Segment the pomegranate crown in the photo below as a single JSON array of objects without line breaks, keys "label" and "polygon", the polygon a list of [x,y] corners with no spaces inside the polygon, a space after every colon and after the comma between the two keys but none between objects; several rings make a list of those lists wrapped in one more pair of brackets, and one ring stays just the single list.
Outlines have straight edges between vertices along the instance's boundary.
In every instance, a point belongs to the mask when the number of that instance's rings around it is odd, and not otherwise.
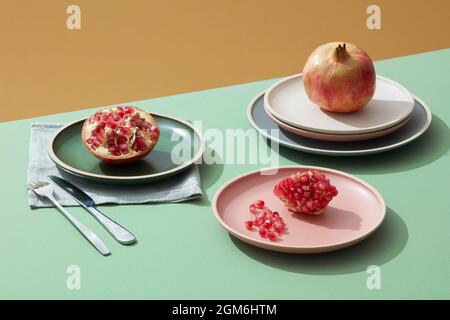
[{"label": "pomegranate crown", "polygon": [[349,56],[349,55],[346,49],[346,43],[341,44],[343,45],[339,44],[334,51],[334,56],[337,61],[342,61],[346,60]]}]

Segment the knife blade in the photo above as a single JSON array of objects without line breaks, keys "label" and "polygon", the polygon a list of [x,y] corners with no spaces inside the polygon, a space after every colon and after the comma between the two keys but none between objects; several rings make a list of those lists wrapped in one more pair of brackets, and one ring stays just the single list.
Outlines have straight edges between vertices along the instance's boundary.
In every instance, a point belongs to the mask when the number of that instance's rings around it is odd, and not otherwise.
[{"label": "knife blade", "polygon": [[49,175],[48,178],[56,184],[60,188],[68,194],[87,211],[99,221],[102,225],[119,243],[124,244],[133,244],[136,240],[135,236],[123,227],[113,220],[108,217],[97,209],[95,206],[95,202],[92,198],[79,188],[66,180],[62,178],[53,175]]}]

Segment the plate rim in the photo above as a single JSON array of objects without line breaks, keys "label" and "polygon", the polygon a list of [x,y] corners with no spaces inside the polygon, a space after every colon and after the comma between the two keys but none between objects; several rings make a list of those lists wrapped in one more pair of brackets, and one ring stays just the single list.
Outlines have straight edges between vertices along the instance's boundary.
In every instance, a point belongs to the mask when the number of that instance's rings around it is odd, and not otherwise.
[{"label": "plate rim", "polygon": [[79,122],[85,121],[87,118],[78,119],[67,124],[62,127],[55,132],[49,142],[47,152],[52,161],[57,165],[71,172],[86,178],[92,178],[104,180],[128,182],[146,180],[144,179],[159,178],[184,170],[194,164],[203,155],[205,148],[205,143],[202,133],[190,123],[175,117],[169,116],[154,112],[149,112],[152,116],[156,116],[176,121],[181,123],[192,129],[199,138],[200,142],[200,147],[196,154],[187,162],[180,166],[154,174],[134,176],[122,176],[106,175],[91,173],[75,168],[65,163],[58,158],[54,152],[53,147],[55,139],[62,131]]},{"label": "plate rim", "polygon": [[302,79],[302,73],[298,73],[293,75],[286,77],[278,81],[266,90],[266,94],[264,98],[264,104],[272,115],[278,119],[292,126],[300,129],[319,133],[328,134],[351,134],[370,133],[382,130],[393,126],[405,120],[409,116],[410,116],[414,108],[414,97],[412,93],[407,89],[399,83],[393,80],[380,75],[376,75],[376,78],[380,80],[391,84],[395,86],[405,93],[408,97],[411,108],[410,112],[405,116],[397,120],[386,123],[381,126],[375,126],[369,127],[364,130],[354,130],[348,133],[338,132],[333,130],[319,129],[312,128],[304,126],[300,126],[291,121],[285,117],[276,112],[272,106],[269,101],[270,94],[279,86],[284,83],[292,80],[296,78]]},{"label": "plate rim", "polygon": [[427,118],[424,125],[417,133],[405,140],[387,146],[376,148],[357,150],[339,150],[339,151],[324,149],[313,148],[305,146],[292,144],[273,137],[268,134],[259,127],[254,120],[251,113],[256,101],[267,92],[263,91],[256,95],[249,103],[247,109],[247,118],[251,125],[261,134],[266,138],[281,145],[295,150],[307,152],[315,154],[339,156],[356,156],[374,154],[392,150],[407,144],[413,141],[422,135],[430,126],[432,119],[432,113],[427,103],[417,96],[412,94],[415,100],[419,102],[425,111]]},{"label": "plate rim", "polygon": [[[295,127],[289,124],[284,122],[277,118],[268,111],[266,105],[264,105],[265,111],[271,120],[273,121],[282,129],[303,137],[315,140],[327,141],[332,142],[345,142],[360,141],[369,140],[373,138],[369,138],[357,139],[351,138],[356,136],[364,136],[376,134],[380,134],[376,137],[380,137],[394,132],[404,126],[409,121],[412,116],[412,113],[404,120],[390,127],[375,131],[366,133],[335,134],[328,133],[316,132],[311,131]],[[336,140],[326,139],[325,137],[319,138],[311,138],[305,135],[293,131],[299,131],[308,132],[312,134],[323,136],[333,136],[342,138],[347,137],[351,137],[347,140]]]},{"label": "plate rim", "polygon": [[[345,172],[331,168],[315,166],[292,165],[290,166],[284,166],[260,169],[251,171],[240,175],[230,180],[217,190],[212,202],[211,206],[215,217],[221,226],[229,233],[247,243],[265,249],[274,251],[300,254],[329,252],[339,250],[353,245],[365,239],[375,232],[378,229],[385,219],[387,210],[385,202],[379,191],[375,189],[372,185],[355,176]],[[226,224],[220,216],[217,207],[217,203],[221,194],[231,185],[241,179],[255,174],[273,170],[276,169],[296,169],[294,170],[316,169],[323,172],[329,172],[340,175],[357,182],[361,184],[373,193],[382,207],[382,215],[380,220],[377,225],[368,232],[355,239],[342,243],[335,243],[325,246],[288,246],[275,242],[271,243],[252,238],[235,230]]]}]

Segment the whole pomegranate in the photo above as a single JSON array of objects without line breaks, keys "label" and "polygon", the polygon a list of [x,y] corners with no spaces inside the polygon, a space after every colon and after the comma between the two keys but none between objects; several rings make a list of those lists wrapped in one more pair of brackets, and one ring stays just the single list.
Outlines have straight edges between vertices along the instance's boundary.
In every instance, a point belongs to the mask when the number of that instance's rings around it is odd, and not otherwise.
[{"label": "whole pomegranate", "polygon": [[370,57],[360,48],[350,43],[331,42],[320,46],[314,50],[307,60],[303,70],[303,80],[305,91],[310,100],[321,108],[328,111],[343,113],[352,112],[361,109],[370,101],[374,94],[375,90],[376,76],[374,66]]},{"label": "whole pomegranate", "polygon": [[306,170],[308,171],[298,172],[284,179],[275,186],[273,191],[276,196],[283,201],[285,205],[290,211],[298,213],[317,214],[323,213],[329,203],[338,193],[336,187],[330,184],[330,180],[322,173],[316,170]]},{"label": "whole pomegranate", "polygon": [[93,155],[106,163],[115,164],[124,164],[136,161],[147,155],[157,143],[160,133],[158,125],[152,116],[147,112],[136,107],[128,106],[117,106],[110,108],[104,109],[97,112],[85,120],[82,129],[82,142]]}]

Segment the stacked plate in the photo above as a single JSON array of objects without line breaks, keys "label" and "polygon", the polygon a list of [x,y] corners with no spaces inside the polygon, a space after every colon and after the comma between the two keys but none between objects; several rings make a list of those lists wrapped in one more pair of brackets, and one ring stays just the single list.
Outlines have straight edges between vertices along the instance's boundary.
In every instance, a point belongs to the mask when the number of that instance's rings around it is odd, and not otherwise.
[{"label": "stacked plate", "polygon": [[281,80],[251,102],[249,106],[248,115],[250,123],[266,137],[285,146],[299,150],[314,153],[334,155],[356,155],[367,154],[385,151],[401,146],[417,138],[426,131],[431,122],[431,112],[424,102],[414,96],[400,84],[377,75],[375,95],[368,105],[358,111],[345,114],[328,112],[321,109],[311,102],[305,93],[301,73]]}]

